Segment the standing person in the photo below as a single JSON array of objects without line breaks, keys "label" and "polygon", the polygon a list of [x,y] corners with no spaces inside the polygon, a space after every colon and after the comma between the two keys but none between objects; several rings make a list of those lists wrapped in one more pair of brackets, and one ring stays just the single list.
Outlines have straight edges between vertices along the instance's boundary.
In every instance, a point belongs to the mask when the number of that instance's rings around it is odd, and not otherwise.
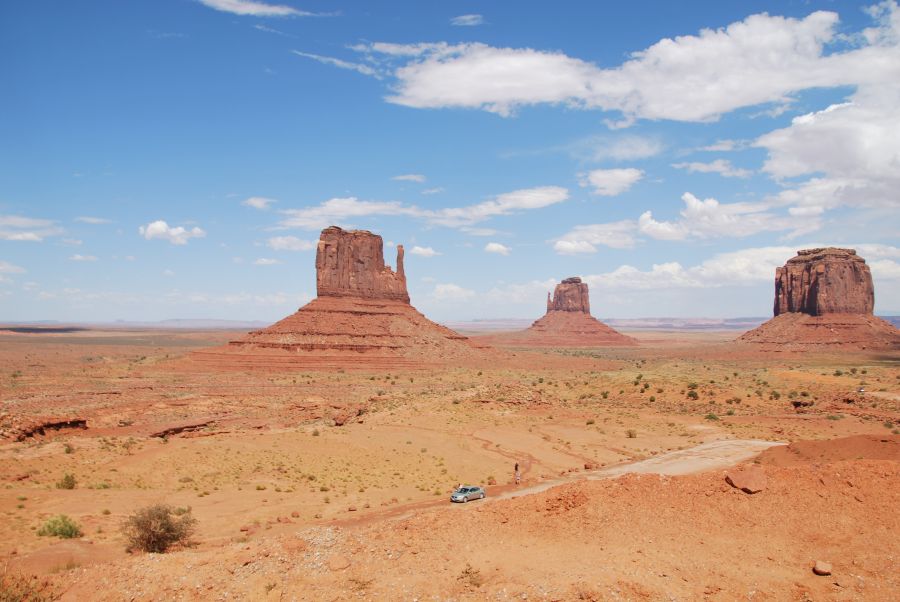
[{"label": "standing person", "polygon": [[519,467],[519,463],[517,462],[516,461],[514,469],[515,483],[517,485],[520,483],[521,479],[521,473]]}]

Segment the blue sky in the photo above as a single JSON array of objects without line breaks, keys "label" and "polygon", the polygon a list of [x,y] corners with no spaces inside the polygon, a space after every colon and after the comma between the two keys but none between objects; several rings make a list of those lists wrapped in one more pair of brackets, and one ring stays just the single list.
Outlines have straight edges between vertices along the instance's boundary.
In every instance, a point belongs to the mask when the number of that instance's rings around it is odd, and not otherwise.
[{"label": "blue sky", "polygon": [[369,229],[384,236],[388,263],[394,263],[393,244],[405,244],[411,302],[437,320],[539,316],[553,282],[578,274],[590,283],[593,313],[600,317],[765,316],[771,312],[774,270],[801,248],[826,244],[854,246],[873,268],[878,313],[900,313],[900,10],[895,2],[667,2],[475,3],[199,0],[56,2],[36,0],[0,6],[0,320],[154,320],[172,318],[279,319],[315,296],[314,251],[319,229],[331,224]]}]

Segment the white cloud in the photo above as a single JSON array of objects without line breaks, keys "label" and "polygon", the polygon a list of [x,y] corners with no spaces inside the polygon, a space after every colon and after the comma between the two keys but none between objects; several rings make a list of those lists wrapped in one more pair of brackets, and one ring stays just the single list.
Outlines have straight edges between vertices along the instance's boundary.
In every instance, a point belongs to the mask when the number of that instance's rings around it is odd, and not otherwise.
[{"label": "white cloud", "polygon": [[25,269],[17,265],[11,263],[4,260],[0,260],[0,274],[11,274],[24,273],[27,271]]},{"label": "white cloud", "polygon": [[653,264],[649,270],[644,271],[629,265],[624,265],[610,272],[582,277],[592,289],[612,291],[620,290],[653,290],[677,288],[713,288],[727,286],[756,284],[773,280],[776,267],[782,266],[787,260],[795,255],[795,249],[791,247],[763,247],[718,254],[696,266],[684,267],[679,262],[670,262],[659,264]]},{"label": "white cloud", "polygon": [[445,191],[445,189],[441,187],[438,187],[434,188],[423,189],[420,194],[427,195],[437,194]]},{"label": "white cloud", "polygon": [[765,203],[719,203],[714,197],[702,200],[688,192],[681,196],[686,207],[680,212],[681,219],[674,221],[656,221],[651,211],[643,212],[638,221],[638,228],[641,233],[660,240],[682,240],[696,238],[744,237],[763,232],[792,230],[789,236],[793,237],[816,230],[820,225],[819,220],[809,216],[782,215],[769,212],[770,206]]},{"label": "white cloud", "polygon": [[242,205],[250,207],[261,210],[265,210],[269,209],[272,204],[277,203],[276,200],[264,197],[251,197],[241,202]]},{"label": "white cloud", "polygon": [[751,176],[753,172],[747,169],[735,168],[730,161],[722,159],[718,159],[711,162],[686,162],[671,164],[674,168],[687,170],[690,173],[717,173],[725,177],[747,178]]},{"label": "white cloud", "polygon": [[616,196],[628,190],[643,177],[643,171],[635,168],[623,168],[621,169],[601,169],[593,170],[585,174],[579,174],[579,180],[582,187],[593,187],[593,194],[603,196]]},{"label": "white cloud", "polygon": [[712,144],[698,148],[699,151],[714,152],[725,152],[734,151],[746,148],[748,142],[743,140],[721,139]]},{"label": "white cloud", "polygon": [[41,242],[45,238],[62,234],[64,230],[57,226],[55,221],[43,219],[31,218],[15,215],[0,215],[0,240],[32,242]]},{"label": "white cloud", "polygon": [[289,6],[284,5],[270,4],[262,2],[249,0],[199,0],[197,1],[211,8],[221,11],[243,16],[270,17],[305,16],[312,16],[315,14],[298,10]]},{"label": "white cloud", "polygon": [[75,221],[94,225],[107,224],[112,222],[112,220],[106,218],[87,216],[80,216],[75,218]]},{"label": "white cloud", "polygon": [[173,270],[169,269],[165,269],[161,274],[167,277],[171,277],[175,275],[175,273]]},{"label": "white cloud", "polygon": [[432,223],[451,227],[455,227],[473,224],[495,216],[507,215],[521,211],[542,208],[568,200],[568,190],[561,187],[549,186],[526,189],[522,189],[498,195],[493,199],[469,206],[456,208],[446,208],[434,211],[427,211],[422,214],[426,220]]},{"label": "white cloud", "polygon": [[267,239],[267,246],[275,250],[290,251],[306,251],[316,249],[317,243],[313,241],[305,240],[292,236],[279,236]]},{"label": "white cloud", "polygon": [[498,195],[492,199],[474,205],[436,209],[425,209],[412,205],[405,205],[396,201],[360,201],[356,197],[332,198],[319,205],[305,208],[284,210],[286,218],[280,222],[280,227],[291,228],[295,227],[314,230],[337,224],[347,225],[348,220],[368,216],[405,216],[448,227],[466,227],[493,217],[512,214],[521,211],[541,208],[564,201],[569,197],[566,188],[548,186],[513,191]]},{"label": "white cloud", "polygon": [[554,242],[554,248],[557,253],[566,255],[570,254],[593,253],[597,251],[596,245],[603,245],[611,248],[624,249],[634,248],[635,242],[635,235],[636,225],[634,221],[628,220],[602,224],[582,225],[577,226]]},{"label": "white cloud", "polygon": [[424,257],[432,257],[442,254],[429,247],[422,247],[417,245],[412,247],[410,251],[411,254]]},{"label": "white cloud", "polygon": [[494,242],[489,242],[484,248],[485,252],[499,254],[504,256],[508,255],[511,251],[510,247],[504,245],[500,243]]},{"label": "white cloud", "polygon": [[73,246],[81,246],[83,243],[83,241],[79,239],[67,238],[61,240],[61,242],[66,245]]},{"label": "white cloud", "polygon": [[880,259],[868,262],[873,278],[877,280],[900,280],[900,264],[895,261],[887,259]]},{"label": "white cloud", "polygon": [[287,217],[279,223],[284,227],[317,230],[333,225],[347,225],[349,220],[356,218],[375,215],[386,215],[390,216],[407,215],[412,215],[417,212],[417,208],[405,206],[398,202],[394,201],[383,202],[379,201],[361,201],[354,197],[332,198],[316,206],[282,211]]},{"label": "white cloud", "polygon": [[[773,282],[776,267],[784,266],[787,260],[795,256],[798,249],[834,246],[820,243],[807,243],[794,246],[778,246],[751,248],[717,254],[697,265],[686,267],[677,262],[653,264],[649,270],[641,270],[629,265],[624,265],[610,272],[582,277],[593,290],[603,291],[644,290],[656,290],[678,288],[718,288],[728,286],[746,286]],[[863,256],[879,257],[873,261],[867,261],[875,279],[880,280],[900,280],[900,264],[884,256],[900,257],[900,249],[886,245],[859,244],[855,245],[841,245],[854,247]]]},{"label": "white cloud", "polygon": [[452,283],[441,283],[436,284],[431,296],[435,301],[462,301],[470,299],[475,296],[475,292]]},{"label": "white cloud", "polygon": [[381,79],[382,75],[373,68],[368,65],[360,63],[356,63],[332,57],[324,56],[316,54],[292,50],[293,53],[299,56],[311,59],[324,64],[334,66],[343,69],[355,71],[361,74]]},{"label": "white cloud", "polygon": [[97,256],[89,255],[75,254],[71,256],[70,255],[69,260],[77,262],[94,262],[98,260]]},{"label": "white cloud", "polygon": [[206,236],[205,231],[198,227],[194,227],[189,230],[183,227],[170,227],[165,220],[157,220],[139,228],[139,233],[147,240],[159,239],[166,240],[175,245],[185,245],[192,238],[201,238]]},{"label": "white cloud", "polygon": [[478,14],[466,14],[451,18],[450,23],[455,26],[476,26],[484,24],[484,19],[482,15]]},{"label": "white cloud", "polygon": [[407,181],[419,183],[424,183],[427,179],[425,175],[419,174],[405,174],[401,175],[395,176],[390,179],[397,181]]},{"label": "white cloud", "polygon": [[663,142],[656,137],[631,134],[607,134],[591,136],[577,140],[565,147],[569,154],[578,160],[590,162],[601,162],[609,160],[620,161],[626,161],[649,158],[660,154],[665,148]]},{"label": "white cloud", "polygon": [[273,258],[259,258],[254,261],[254,265],[261,266],[266,266],[277,265],[282,263],[281,261]]},{"label": "white cloud", "polygon": [[791,101],[791,95],[805,89],[900,81],[900,62],[896,57],[897,37],[893,2],[886,2],[874,13],[879,26],[867,31],[862,44],[834,52],[829,45],[837,40],[838,14],[819,10],[801,19],[757,14],[719,29],[705,29],[696,34],[663,39],[641,51],[635,52],[622,64],[609,70],[559,52],[520,48],[496,48],[481,43],[388,45],[370,44],[354,48],[388,61],[400,59],[388,101],[416,108],[458,107],[485,110],[506,116],[520,107],[539,104],[564,104],[579,108],[621,112],[625,118],[613,125],[620,126],[637,118],[688,121],[709,121],[738,108],[770,104],[782,106]]}]

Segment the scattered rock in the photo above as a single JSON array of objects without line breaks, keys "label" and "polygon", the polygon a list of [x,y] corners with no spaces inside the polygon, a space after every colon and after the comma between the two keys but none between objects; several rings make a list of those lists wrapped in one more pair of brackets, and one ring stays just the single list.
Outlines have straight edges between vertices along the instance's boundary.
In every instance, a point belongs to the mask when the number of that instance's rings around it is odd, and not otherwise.
[{"label": "scattered rock", "polygon": [[767,479],[764,471],[761,467],[754,465],[727,471],[725,478],[726,482],[733,487],[750,494],[754,494],[763,490],[767,484]]},{"label": "scattered rock", "polygon": [[823,576],[827,576],[832,574],[832,565],[829,563],[821,560],[817,560],[814,565],[812,570],[816,575]]}]

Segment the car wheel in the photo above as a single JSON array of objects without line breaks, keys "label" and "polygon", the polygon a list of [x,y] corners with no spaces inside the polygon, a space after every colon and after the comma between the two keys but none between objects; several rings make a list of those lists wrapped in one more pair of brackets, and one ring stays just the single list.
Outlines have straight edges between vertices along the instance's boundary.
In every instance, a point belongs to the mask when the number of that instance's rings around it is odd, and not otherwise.
[{"label": "car wheel", "polygon": [[463,503],[464,503],[468,502],[468,498],[467,496],[462,498]]},{"label": "car wheel", "polygon": [[485,494],[483,492],[480,497],[480,499],[484,499],[485,498]]}]

